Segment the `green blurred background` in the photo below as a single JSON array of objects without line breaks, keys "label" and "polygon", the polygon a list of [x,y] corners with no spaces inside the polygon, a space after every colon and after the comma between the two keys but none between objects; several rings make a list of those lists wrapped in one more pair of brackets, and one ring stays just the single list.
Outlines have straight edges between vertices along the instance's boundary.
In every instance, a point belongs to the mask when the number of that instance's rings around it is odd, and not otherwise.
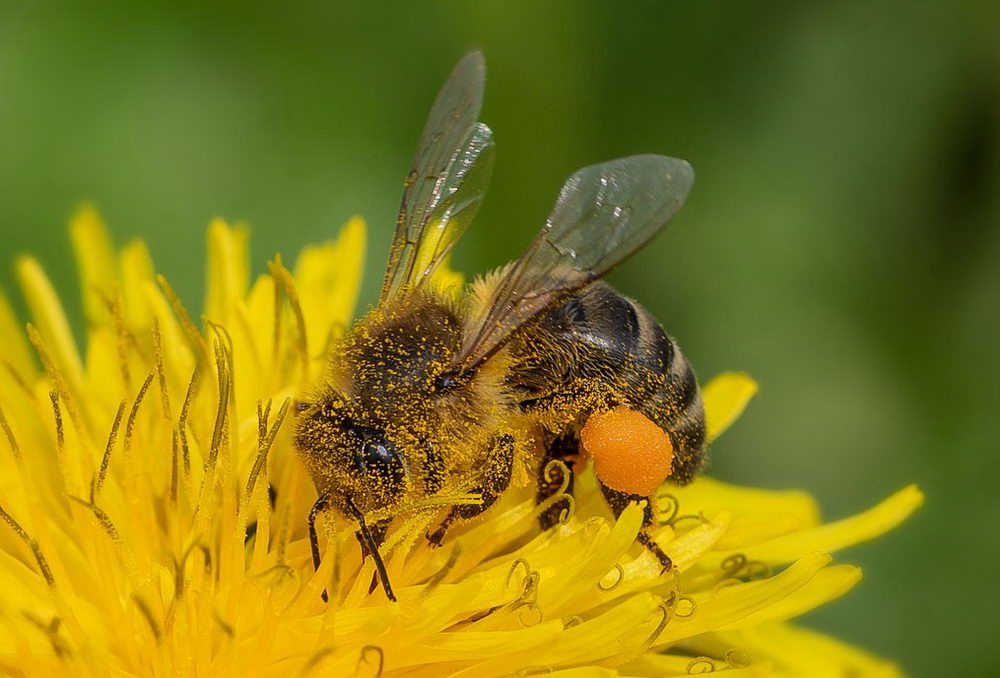
[{"label": "green blurred background", "polygon": [[62,293],[75,304],[77,289],[64,224],[81,199],[95,201],[120,244],[137,235],[149,241],[158,266],[192,306],[202,298],[204,225],[215,215],[251,222],[256,269],[278,250],[290,257],[303,245],[330,237],[350,214],[362,213],[372,226],[364,301],[374,300],[405,171],[432,98],[454,62],[471,47],[485,50],[491,72],[483,118],[496,132],[500,154],[489,199],[455,259],[461,270],[482,271],[515,256],[541,223],[563,179],[582,165],[637,152],[665,153],[690,159],[699,177],[690,201],[670,230],[611,278],[622,290],[642,300],[680,341],[704,377],[731,367],[750,371],[762,384],[743,422],[713,448],[712,473],[739,483],[810,489],[834,519],[866,507],[906,483],[918,481],[928,495],[927,506],[897,532],[841,555],[866,569],[860,589],[807,618],[808,623],[892,657],[915,676],[996,676],[1000,511],[997,437],[1000,328],[1000,2],[879,2],[799,3],[509,1],[290,5],[268,2],[81,3],[0,1],[0,284],[11,291],[13,258],[26,250],[39,256]]}]

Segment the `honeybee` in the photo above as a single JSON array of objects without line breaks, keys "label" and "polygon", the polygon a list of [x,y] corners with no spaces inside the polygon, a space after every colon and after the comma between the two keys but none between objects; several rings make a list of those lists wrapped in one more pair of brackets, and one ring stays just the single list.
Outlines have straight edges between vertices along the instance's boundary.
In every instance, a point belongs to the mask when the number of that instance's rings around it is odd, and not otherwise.
[{"label": "honeybee", "polygon": [[[592,459],[603,494],[616,517],[634,500],[644,503],[644,523],[637,539],[668,569],[672,562],[651,537],[652,496],[664,480],[686,484],[696,473],[704,458],[705,424],[697,378],[678,347],[648,311],[598,279],[657,235],[681,207],[693,183],[693,171],[685,161],[658,155],[637,155],[586,167],[569,177],[543,227],[518,260],[471,286],[457,302],[431,279],[480,207],[494,160],[493,132],[479,120],[486,66],[480,52],[461,59],[436,99],[405,183],[395,234],[379,301],[332,349],[329,378],[299,407],[294,442],[320,496],[308,516],[314,565],[320,562],[314,521],[322,511],[332,511],[355,524],[364,555],[371,555],[388,599],[396,600],[379,551],[395,509],[426,497],[459,489],[479,496],[482,503],[453,505],[426,539],[439,546],[455,522],[471,519],[490,508],[509,487],[534,482],[538,501],[551,503],[538,512],[542,529],[555,525],[570,499],[553,496],[560,491],[571,495],[574,469],[584,453]],[[387,519],[365,520],[376,510]]]}]

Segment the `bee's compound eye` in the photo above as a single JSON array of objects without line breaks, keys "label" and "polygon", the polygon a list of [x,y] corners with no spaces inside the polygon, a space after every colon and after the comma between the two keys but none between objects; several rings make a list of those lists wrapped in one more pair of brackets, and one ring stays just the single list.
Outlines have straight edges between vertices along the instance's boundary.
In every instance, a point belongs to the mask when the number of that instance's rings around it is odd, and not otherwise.
[{"label": "bee's compound eye", "polygon": [[401,478],[405,470],[403,460],[399,450],[383,433],[372,429],[362,429],[362,441],[360,446],[357,450],[355,458],[358,469],[363,473],[374,474],[378,476],[389,476]]},{"label": "bee's compound eye", "polygon": [[293,406],[295,413],[301,413],[308,409],[311,405],[308,401],[295,400]]},{"label": "bee's compound eye", "polygon": [[593,458],[595,473],[602,483],[614,490],[644,496],[652,495],[671,472],[674,450],[671,440],[666,432],[640,412],[626,407],[618,407],[609,411],[592,414],[581,431],[581,442],[585,451]]},{"label": "bee's compound eye", "polygon": [[367,466],[382,466],[390,464],[397,456],[396,448],[383,438],[379,437],[370,439],[365,442],[362,448],[362,454],[364,461]]}]

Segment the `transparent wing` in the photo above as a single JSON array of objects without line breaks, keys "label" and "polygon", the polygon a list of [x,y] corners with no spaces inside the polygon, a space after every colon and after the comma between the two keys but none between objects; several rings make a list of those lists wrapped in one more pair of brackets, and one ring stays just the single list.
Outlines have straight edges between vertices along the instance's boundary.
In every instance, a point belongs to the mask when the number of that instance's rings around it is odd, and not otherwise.
[{"label": "transparent wing", "polygon": [[640,155],[615,160],[581,169],[567,180],[545,225],[523,254],[501,278],[482,317],[472,324],[462,351],[461,362],[463,370],[473,370],[497,351],[514,331],[574,292],[599,278],[643,246],[669,222],[683,204],[694,180],[693,170],[686,161],[657,155]]},{"label": "transparent wing", "polygon": [[477,121],[482,102],[486,66],[481,53],[474,52],[465,56],[455,68],[436,99],[421,137],[412,167],[406,180],[389,260],[381,294],[383,302],[404,289],[418,286],[428,277],[452,248],[471,221],[483,198],[492,168],[494,152],[492,133],[487,126]]}]

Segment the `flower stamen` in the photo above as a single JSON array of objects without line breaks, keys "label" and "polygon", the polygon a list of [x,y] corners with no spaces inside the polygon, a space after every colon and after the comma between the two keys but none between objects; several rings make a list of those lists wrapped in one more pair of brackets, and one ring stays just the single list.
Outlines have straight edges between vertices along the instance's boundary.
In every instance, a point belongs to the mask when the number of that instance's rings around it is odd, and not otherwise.
[{"label": "flower stamen", "polygon": [[132,599],[136,606],[148,625],[156,643],[160,644],[162,637],[162,630],[147,602],[142,597],[137,594],[133,594]]},{"label": "flower stamen", "polygon": [[58,634],[61,627],[61,620],[58,616],[54,616],[49,623],[46,623],[34,615],[29,612],[24,613],[25,618],[43,632],[48,640],[56,656],[61,659],[66,659],[72,654],[71,650]]},{"label": "flower stamen", "polygon": [[334,655],[336,647],[331,645],[321,648],[315,652],[312,655],[303,666],[300,672],[300,676],[308,676],[312,671],[318,667],[323,660]]},{"label": "flower stamen", "polygon": [[276,281],[280,282],[296,320],[298,345],[302,367],[302,378],[307,380],[309,373],[309,359],[308,342],[305,319],[299,297],[290,272],[283,266],[280,255],[277,255],[273,261],[269,263],[269,270]]},{"label": "flower stamen", "polygon": [[140,387],[134,400],[127,419],[123,441],[123,451],[127,460],[132,447],[132,442],[137,416],[146,394],[155,376],[155,370],[149,372]]},{"label": "flower stamen", "polygon": [[377,655],[377,666],[376,671],[371,678],[381,678],[384,666],[384,652],[381,647],[374,645],[367,645],[361,648],[359,658],[356,667],[355,674],[357,677],[360,673],[362,664],[368,663],[368,655],[373,653]]},{"label": "flower stamen", "polygon": [[653,646],[668,624],[674,614],[673,606],[669,604],[665,599],[658,604],[657,609],[662,615],[661,619],[653,630],[643,643],[644,652]]},{"label": "flower stamen", "polygon": [[196,365],[189,380],[178,421],[177,428],[177,433],[180,441],[185,478],[189,478],[191,465],[189,444],[187,434],[187,422],[192,401],[198,382],[199,384],[200,368]]},{"label": "flower stamen", "polygon": [[90,499],[91,503],[95,502],[101,491],[106,478],[109,467],[112,451],[116,441],[117,436],[126,404],[126,400],[122,399],[119,404],[107,441],[105,449],[96,479],[92,482],[91,487]]},{"label": "flower stamen", "polygon": [[720,579],[713,588],[713,597],[723,588],[747,582],[769,578],[772,574],[771,567],[762,561],[750,560],[742,552],[726,557],[721,564],[722,574]]},{"label": "flower stamen", "polygon": [[167,280],[163,275],[157,275],[156,280],[167,298],[191,345],[195,352],[203,356],[206,362],[210,362],[210,355],[207,342],[194,324],[189,313]]},{"label": "flower stamen", "polygon": [[120,534],[113,522],[105,511],[95,504],[75,495],[68,494],[67,497],[71,500],[76,502],[89,509],[93,514],[102,528],[116,546],[124,548],[125,546]]},{"label": "flower stamen", "polygon": [[72,399],[66,382],[47,350],[41,336],[32,324],[28,323],[26,327],[29,339],[36,350],[41,361],[59,396],[65,404],[71,420],[81,434],[89,434],[89,430],[85,425]]},{"label": "flower stamen", "polygon": [[[248,478],[245,489],[245,496],[248,500],[252,495],[257,479],[266,462],[268,454],[287,413],[291,403],[291,398],[286,398],[279,409],[274,422],[267,434],[265,439],[260,442],[257,456]],[[266,428],[266,412],[262,421]],[[268,411],[270,408],[270,400],[268,403]]]},{"label": "flower stamen", "polygon": [[152,334],[154,350],[154,368],[157,378],[160,392],[162,413],[165,421],[171,422],[172,418],[170,402],[164,365],[162,338],[160,323],[158,318],[154,318],[152,326]]},{"label": "flower stamen", "polygon": [[701,656],[694,659],[688,663],[685,669],[685,672],[690,675],[695,675],[715,672],[717,668],[712,658],[705,656]]},{"label": "flower stamen", "polygon": [[55,582],[51,569],[38,544],[16,520],[0,505],[0,518],[31,551],[38,565],[39,570],[49,587],[54,587]]},{"label": "flower stamen", "polygon": [[0,407],[0,427],[3,431],[10,447],[13,456],[16,462],[19,466],[23,465],[23,459],[20,448],[5,415],[2,407]]},{"label": "flower stamen", "polygon": [[604,592],[609,592],[614,590],[623,582],[625,575],[624,567],[620,564],[616,563],[613,568],[613,571],[617,573],[617,577],[614,581],[607,585],[603,583],[603,578],[597,582],[597,588]]},{"label": "flower stamen", "polygon": [[122,311],[122,302],[120,292],[112,296],[108,294],[102,289],[96,290],[112,318],[114,323],[116,336],[116,348],[123,386],[127,389],[131,389],[131,377],[128,362],[129,342],[129,334]]}]

